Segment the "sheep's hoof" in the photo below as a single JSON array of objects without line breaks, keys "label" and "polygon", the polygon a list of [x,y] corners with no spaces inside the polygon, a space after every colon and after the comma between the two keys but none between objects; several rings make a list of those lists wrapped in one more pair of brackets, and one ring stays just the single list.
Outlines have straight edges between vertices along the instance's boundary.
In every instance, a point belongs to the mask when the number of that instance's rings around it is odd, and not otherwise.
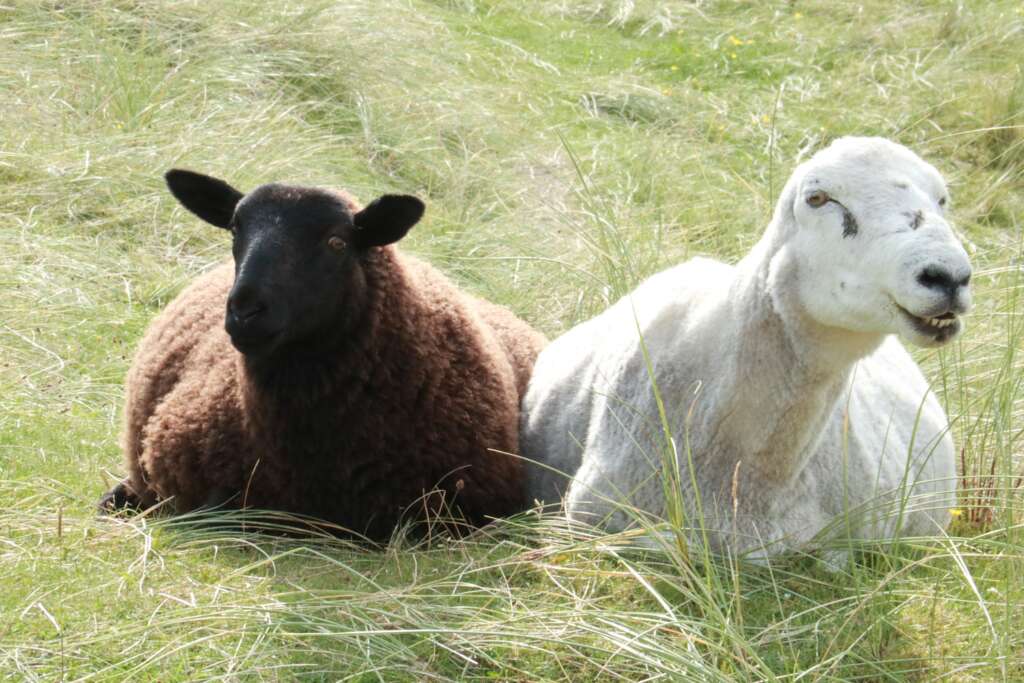
[{"label": "sheep's hoof", "polygon": [[123,481],[104,494],[100,499],[97,505],[98,514],[114,514],[123,510],[140,510],[142,506],[139,498]]}]

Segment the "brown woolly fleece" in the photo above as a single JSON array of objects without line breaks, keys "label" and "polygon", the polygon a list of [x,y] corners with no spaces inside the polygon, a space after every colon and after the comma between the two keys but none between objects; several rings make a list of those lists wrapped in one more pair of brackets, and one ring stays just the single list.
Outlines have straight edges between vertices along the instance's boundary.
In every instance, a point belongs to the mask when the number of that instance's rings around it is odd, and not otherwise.
[{"label": "brown woolly fleece", "polygon": [[363,261],[365,307],[352,335],[325,357],[291,354],[258,372],[232,345],[224,328],[225,302],[233,280],[233,264],[226,263],[194,281],[154,320],[143,340],[127,377],[126,424],[123,445],[129,470],[126,493],[144,508],[171,497],[178,513],[213,504],[281,510],[324,519],[375,541],[387,540],[398,523],[437,514],[442,505],[455,507],[469,524],[476,526],[526,508],[522,462],[498,451],[517,453],[519,405],[535,360],[546,339],[506,309],[461,292],[432,266],[388,246],[371,249]]}]

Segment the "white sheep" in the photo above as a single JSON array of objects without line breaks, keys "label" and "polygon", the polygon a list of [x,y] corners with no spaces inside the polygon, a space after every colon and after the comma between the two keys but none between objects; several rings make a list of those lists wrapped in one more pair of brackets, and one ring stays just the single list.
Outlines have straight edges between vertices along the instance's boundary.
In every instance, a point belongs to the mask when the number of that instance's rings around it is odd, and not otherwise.
[{"label": "white sheep", "polygon": [[[700,257],[653,276],[599,316],[573,328],[542,351],[523,402],[521,445],[523,455],[540,463],[529,472],[529,496],[548,502],[558,501],[572,475],[565,501],[567,517],[622,531],[635,521],[622,502],[663,518],[667,515],[663,465],[675,456],[689,523],[704,530],[712,550],[746,553],[755,558],[810,546],[828,530],[862,539],[934,533],[948,525],[956,487],[954,448],[946,415],[915,363],[893,332],[920,346],[935,347],[952,341],[970,304],[968,257],[946,219],[947,190],[940,173],[909,150],[884,138],[842,138],[798,167],[786,184],[764,237],[735,267]],[[671,439],[664,435],[644,345],[665,408]]]}]

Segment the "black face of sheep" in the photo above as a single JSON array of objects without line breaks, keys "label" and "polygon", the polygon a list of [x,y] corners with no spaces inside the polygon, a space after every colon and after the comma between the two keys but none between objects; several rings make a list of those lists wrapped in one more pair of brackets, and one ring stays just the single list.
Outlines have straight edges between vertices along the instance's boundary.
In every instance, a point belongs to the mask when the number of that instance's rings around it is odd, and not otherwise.
[{"label": "black face of sheep", "polygon": [[165,175],[170,191],[187,209],[208,223],[232,231],[235,278],[227,303],[225,326],[234,346],[251,360],[266,358],[292,343],[311,341],[344,332],[348,323],[359,314],[349,302],[360,301],[365,282],[359,265],[370,249],[399,241],[421,217],[425,207],[419,199],[404,195],[384,195],[355,213],[340,195],[324,190],[275,184],[263,185],[245,195],[223,181],[202,174],[175,169]]}]

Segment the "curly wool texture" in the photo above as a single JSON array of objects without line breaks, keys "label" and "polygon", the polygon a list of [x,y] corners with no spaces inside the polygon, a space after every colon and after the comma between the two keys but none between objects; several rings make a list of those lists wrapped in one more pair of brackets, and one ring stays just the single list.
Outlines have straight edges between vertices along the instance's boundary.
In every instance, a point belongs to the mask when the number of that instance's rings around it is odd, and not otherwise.
[{"label": "curly wool texture", "polygon": [[234,278],[230,262],[197,279],[153,322],[143,340],[127,379],[125,451],[129,472],[128,485],[143,507],[171,497],[178,512],[216,504],[284,510],[327,520],[374,540],[386,540],[400,521],[428,517],[451,505],[473,526],[522,510],[526,504],[521,460],[497,451],[517,453],[519,402],[545,338],[506,309],[461,292],[435,269],[388,246],[369,250],[360,268],[362,308],[353,332],[329,354],[305,353],[301,347],[289,349],[268,368],[255,368],[231,344],[223,326],[224,304]]}]

